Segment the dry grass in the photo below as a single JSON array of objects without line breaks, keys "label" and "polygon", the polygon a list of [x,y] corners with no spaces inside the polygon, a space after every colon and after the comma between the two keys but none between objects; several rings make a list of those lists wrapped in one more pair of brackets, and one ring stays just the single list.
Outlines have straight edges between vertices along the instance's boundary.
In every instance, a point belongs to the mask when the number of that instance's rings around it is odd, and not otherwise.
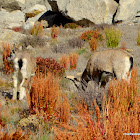
[{"label": "dry grass", "polygon": [[40,48],[44,47],[46,43],[46,39],[40,36],[35,36],[27,35],[22,39],[20,41],[21,46],[22,45],[24,49],[29,45],[30,45],[34,48],[38,48],[36,47]]},{"label": "dry grass", "polygon": [[56,39],[60,33],[60,28],[58,27],[53,26],[51,29],[51,35],[52,39]]},{"label": "dry grass", "polygon": [[34,25],[30,30],[30,34],[34,36],[42,36],[43,32],[43,27],[41,23],[37,21],[37,23],[36,21]]}]

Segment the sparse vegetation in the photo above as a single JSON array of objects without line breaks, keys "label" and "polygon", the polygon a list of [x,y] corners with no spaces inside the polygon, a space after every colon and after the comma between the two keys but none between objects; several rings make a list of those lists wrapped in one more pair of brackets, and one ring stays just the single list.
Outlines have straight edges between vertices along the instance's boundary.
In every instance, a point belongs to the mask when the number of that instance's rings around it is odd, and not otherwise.
[{"label": "sparse vegetation", "polygon": [[40,23],[42,22],[37,22],[39,21],[35,22],[34,26],[30,29],[30,34],[34,36],[42,36],[43,28],[42,24]]},{"label": "sparse vegetation", "polygon": [[126,50],[127,49],[126,46],[126,42],[122,42],[121,45],[121,49]]},{"label": "sparse vegetation", "polygon": [[38,36],[33,36],[27,35],[22,39],[21,38],[20,43],[23,47],[24,48],[25,48],[30,45],[34,48],[38,48],[36,47],[40,48],[44,46],[45,46],[46,42],[46,39],[42,37]]},{"label": "sparse vegetation", "polygon": [[60,63],[64,66],[65,70],[68,70],[69,68],[69,56],[67,55],[63,55],[61,58],[61,59]]},{"label": "sparse vegetation", "polygon": [[33,17],[37,15],[43,11],[35,10],[29,13],[26,13],[26,17],[29,18]]},{"label": "sparse vegetation", "polygon": [[140,32],[138,32],[137,39],[137,45],[140,46]]},{"label": "sparse vegetation", "polygon": [[75,48],[82,48],[84,45],[84,41],[79,38],[81,37],[74,38],[76,37],[73,38],[69,40],[68,41],[68,45],[69,47],[74,49]]},{"label": "sparse vegetation", "polygon": [[67,28],[74,29],[82,27],[80,26],[75,23],[68,23],[64,25],[64,28]]},{"label": "sparse vegetation", "polygon": [[77,67],[78,61],[78,57],[79,57],[78,53],[74,52],[75,53],[71,53],[70,56],[70,68],[72,69],[76,69]]},{"label": "sparse vegetation", "polygon": [[59,27],[57,27],[53,26],[51,29],[51,35],[52,39],[56,39],[60,33],[60,31]]},{"label": "sparse vegetation", "polygon": [[104,29],[106,38],[107,47],[111,48],[115,48],[118,47],[120,41],[121,33],[119,30],[114,27],[107,27]]}]

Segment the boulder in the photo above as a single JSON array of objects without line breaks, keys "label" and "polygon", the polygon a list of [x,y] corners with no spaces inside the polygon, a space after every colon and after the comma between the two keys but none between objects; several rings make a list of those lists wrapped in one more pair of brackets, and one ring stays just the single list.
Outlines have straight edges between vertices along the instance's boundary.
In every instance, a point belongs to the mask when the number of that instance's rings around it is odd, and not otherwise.
[{"label": "boulder", "polygon": [[47,10],[45,6],[43,5],[37,4],[32,7],[26,10],[23,11],[26,13],[26,18],[31,18],[39,14],[40,13],[48,11]]},{"label": "boulder", "polygon": [[47,8],[43,5],[37,4],[32,7],[26,10],[27,11],[23,10],[27,13],[28,13],[38,10],[38,11],[42,11],[46,12],[47,10]]},{"label": "boulder", "polygon": [[15,44],[13,43],[19,44],[21,39],[25,37],[25,35],[18,32],[13,31],[11,30],[5,29],[1,29],[0,32],[0,51],[2,48],[2,43],[5,42],[3,43]]},{"label": "boulder", "polygon": [[25,4],[25,0],[1,0],[0,2],[1,8],[4,8],[8,10],[9,11],[17,10],[21,10],[24,6]]},{"label": "boulder", "polygon": [[27,30],[34,26],[34,24],[37,20],[38,22],[38,20],[44,13],[45,12],[41,13],[40,13],[34,17],[30,18],[27,18],[29,19],[25,22],[24,27],[24,29],[28,29]]},{"label": "boulder", "polygon": [[45,6],[47,10],[51,10],[51,7],[49,3],[48,4],[48,0],[25,0],[24,10],[26,11],[28,9],[32,7],[37,4],[44,5]]},{"label": "boulder", "polygon": [[140,10],[140,0],[126,0],[128,1],[124,0],[120,0],[119,2],[119,6],[114,20],[115,20],[115,22],[121,21],[125,21],[127,22],[131,21],[134,17],[136,17],[137,14]]},{"label": "boulder", "polygon": [[3,28],[11,28],[15,26],[17,27],[18,25],[18,27],[22,26],[25,21],[25,17],[23,12],[19,10],[14,11],[10,12],[8,12],[5,10],[1,10],[0,13],[0,20],[1,18],[0,23],[0,27]]},{"label": "boulder", "polygon": [[104,23],[108,23],[108,24],[112,23],[112,19],[114,14],[115,13],[118,6],[118,3],[113,0],[87,0],[79,0],[81,1],[75,0],[54,0],[56,1],[49,0],[49,2],[50,4],[56,2],[57,5],[60,12],[64,13],[64,14],[72,19],[77,22],[85,24],[90,23],[100,24]]}]

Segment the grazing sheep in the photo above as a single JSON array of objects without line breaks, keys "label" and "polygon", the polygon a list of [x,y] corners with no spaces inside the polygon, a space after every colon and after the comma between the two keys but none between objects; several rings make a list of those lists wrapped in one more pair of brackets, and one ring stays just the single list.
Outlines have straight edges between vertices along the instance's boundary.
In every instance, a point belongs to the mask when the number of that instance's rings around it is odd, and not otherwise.
[{"label": "grazing sheep", "polygon": [[64,77],[66,78],[74,82],[74,83],[77,88],[81,88],[80,87],[78,83],[81,83],[82,88],[84,91],[86,86],[87,88],[87,83],[91,80],[93,80],[99,84],[100,82],[101,86],[103,86],[110,80],[114,77],[115,78],[121,80],[119,79],[124,79],[129,81],[130,79],[133,66],[133,56],[127,52],[121,49],[108,49],[110,50],[106,50],[98,52],[94,52],[88,61],[85,69],[81,76],[79,76],[79,78],[72,76],[68,76]]},{"label": "grazing sheep", "polygon": [[13,98],[14,100],[18,98],[17,97],[18,86],[19,84],[19,100],[22,100],[26,94],[26,87],[27,87],[29,82],[31,78],[31,77],[35,75],[36,67],[36,62],[35,58],[32,57],[29,53],[20,51],[16,51],[16,50],[14,47],[11,51],[10,55],[7,60],[13,62],[13,78],[12,76],[13,82]]}]

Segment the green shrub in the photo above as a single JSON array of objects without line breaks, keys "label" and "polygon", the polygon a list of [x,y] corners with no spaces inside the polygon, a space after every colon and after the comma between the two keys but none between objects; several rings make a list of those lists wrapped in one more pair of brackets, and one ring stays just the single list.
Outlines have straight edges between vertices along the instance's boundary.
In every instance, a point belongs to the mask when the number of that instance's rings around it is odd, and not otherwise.
[{"label": "green shrub", "polygon": [[137,45],[140,46],[140,31],[138,32],[137,41]]},{"label": "green shrub", "polygon": [[27,18],[35,17],[37,15],[43,11],[35,10],[31,12],[25,14]]},{"label": "green shrub", "polygon": [[75,28],[81,27],[75,23],[68,23],[64,25],[64,28],[77,29]]},{"label": "green shrub", "polygon": [[121,34],[119,30],[113,27],[106,27],[104,31],[105,31],[106,40],[107,46],[107,47],[111,48],[118,47],[118,45],[120,41]]}]

